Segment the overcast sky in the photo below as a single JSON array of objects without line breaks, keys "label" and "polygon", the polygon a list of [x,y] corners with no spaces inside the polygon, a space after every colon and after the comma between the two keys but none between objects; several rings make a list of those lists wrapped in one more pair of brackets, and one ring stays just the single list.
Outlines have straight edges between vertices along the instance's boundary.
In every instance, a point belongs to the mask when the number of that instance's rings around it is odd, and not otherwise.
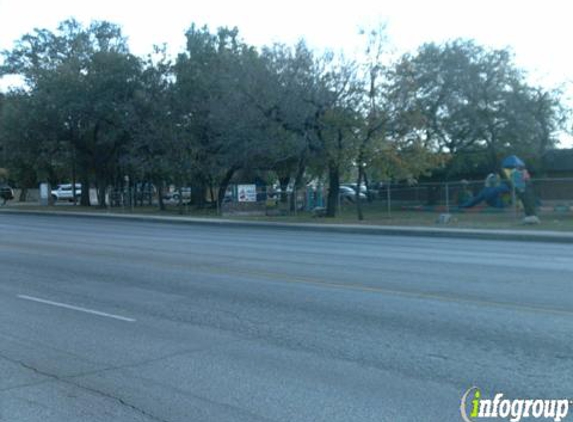
[{"label": "overcast sky", "polygon": [[352,0],[343,1],[291,0],[287,1],[231,0],[163,0],[159,1],[139,0],[0,0],[0,50],[11,48],[14,41],[35,27],[53,29],[64,19],[73,17],[85,23],[95,20],[108,20],[121,25],[134,54],[143,55],[151,51],[153,44],[167,43],[173,52],[181,51],[184,44],[184,32],[193,22],[199,25],[207,24],[213,30],[220,26],[237,26],[246,42],[257,46],[277,42],[291,44],[303,37],[313,48],[341,50],[351,54],[358,49],[361,41],[358,33],[359,27],[370,27],[382,22],[387,23],[387,33],[394,48],[400,52],[411,50],[428,41],[440,42],[460,37],[475,39],[478,43],[493,47],[510,47],[514,51],[517,65],[529,71],[531,81],[549,87],[573,83],[573,59],[570,54],[573,31],[571,4],[565,0],[523,1],[505,0]]}]

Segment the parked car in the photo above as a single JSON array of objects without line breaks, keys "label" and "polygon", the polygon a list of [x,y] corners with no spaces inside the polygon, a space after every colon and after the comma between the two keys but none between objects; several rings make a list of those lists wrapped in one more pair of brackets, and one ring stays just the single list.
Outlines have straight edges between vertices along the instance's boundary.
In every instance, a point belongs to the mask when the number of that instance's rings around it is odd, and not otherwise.
[{"label": "parked car", "polygon": [[[183,188],[171,190],[164,194],[163,198],[166,203],[171,204],[177,205],[180,203],[186,205],[190,204],[192,200],[191,191],[191,187],[181,187]],[[181,201],[179,200],[181,196]]]},{"label": "parked car", "polygon": [[8,200],[10,200],[14,199],[14,193],[11,187],[6,185],[0,187],[0,198],[2,201],[2,205],[5,205]]},{"label": "parked car", "polygon": [[[357,183],[346,183],[341,185],[341,186],[345,187],[349,187],[353,189],[354,190],[356,190]],[[367,195],[368,190],[366,186],[367,185],[361,184],[360,188],[360,192],[366,195]]]},{"label": "parked car", "polygon": [[[365,184],[361,184],[360,187],[360,192],[365,195],[369,199],[373,200],[372,199],[376,198],[379,194],[379,190],[377,189],[375,184],[367,186]],[[355,183],[346,183],[341,186],[346,186],[352,188],[355,192],[356,190],[357,184]]]},{"label": "parked car", "polygon": [[[62,184],[57,186],[54,190],[51,191],[51,195],[54,201],[63,200],[74,201],[74,196],[73,188],[72,184]],[[75,200],[79,199],[81,196],[81,184],[77,183],[75,185]]]},{"label": "parked car", "polygon": [[[341,200],[345,200],[351,202],[355,202],[356,198],[356,192],[352,187],[346,186],[340,186],[339,189],[339,195],[341,199]],[[358,195],[358,196],[360,200],[366,200],[367,198],[366,194],[362,192],[361,191]]]}]

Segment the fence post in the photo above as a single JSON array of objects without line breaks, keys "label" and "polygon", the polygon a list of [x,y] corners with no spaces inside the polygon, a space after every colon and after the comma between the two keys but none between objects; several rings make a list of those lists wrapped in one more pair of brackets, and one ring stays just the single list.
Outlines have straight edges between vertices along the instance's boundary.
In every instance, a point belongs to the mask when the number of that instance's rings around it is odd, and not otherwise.
[{"label": "fence post", "polygon": [[514,215],[515,219],[518,219],[518,210],[517,197],[515,187],[512,180],[512,202],[514,209]]},{"label": "fence post", "polygon": [[297,201],[297,192],[296,187],[293,187],[292,193],[293,197],[294,211],[294,216],[297,217],[297,210],[298,206]]},{"label": "fence post", "polygon": [[391,182],[388,182],[387,185],[387,212],[389,219],[391,216]]},{"label": "fence post", "polygon": [[449,190],[449,184],[450,183],[446,182],[445,189],[446,211],[446,213],[448,214],[450,213],[450,209]]}]

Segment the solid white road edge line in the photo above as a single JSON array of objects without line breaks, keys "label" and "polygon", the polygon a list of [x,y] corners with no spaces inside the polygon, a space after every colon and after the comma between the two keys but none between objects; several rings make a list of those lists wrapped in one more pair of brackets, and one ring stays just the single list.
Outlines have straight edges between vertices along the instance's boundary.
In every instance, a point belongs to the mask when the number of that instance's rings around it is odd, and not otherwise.
[{"label": "solid white road edge line", "polygon": [[23,295],[17,295],[18,298],[59,307],[82,312],[96,315],[115,319],[128,322],[134,322],[137,320],[121,316],[98,311],[75,306],[63,303],[51,301],[39,298]]}]

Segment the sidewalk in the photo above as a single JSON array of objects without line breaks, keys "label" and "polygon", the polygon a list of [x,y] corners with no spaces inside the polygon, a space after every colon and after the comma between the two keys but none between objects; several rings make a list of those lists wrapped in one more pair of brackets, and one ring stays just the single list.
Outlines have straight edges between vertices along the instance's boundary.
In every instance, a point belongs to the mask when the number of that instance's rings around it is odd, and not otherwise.
[{"label": "sidewalk", "polygon": [[239,220],[219,218],[177,216],[164,216],[133,214],[124,214],[109,212],[42,211],[26,210],[19,210],[12,208],[0,208],[0,214],[11,214],[62,217],[83,218],[103,218],[130,221],[140,221],[176,224],[221,226],[242,228],[288,230],[377,235],[416,236],[444,238],[476,239],[514,241],[528,241],[562,243],[573,243],[573,232],[567,232],[532,230],[502,230],[468,229],[428,227],[390,226],[355,224],[301,223],[293,223]]}]

